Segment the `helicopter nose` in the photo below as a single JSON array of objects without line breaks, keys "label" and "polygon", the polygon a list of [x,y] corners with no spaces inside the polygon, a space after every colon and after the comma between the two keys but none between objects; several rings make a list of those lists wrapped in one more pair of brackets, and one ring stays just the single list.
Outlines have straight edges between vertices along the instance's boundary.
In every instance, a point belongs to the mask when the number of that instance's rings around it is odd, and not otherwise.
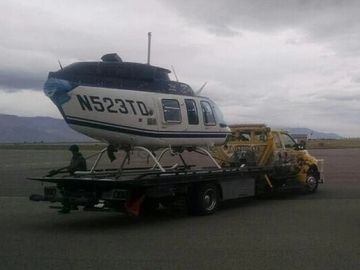
[{"label": "helicopter nose", "polygon": [[60,79],[54,78],[50,78],[45,82],[44,87],[44,93],[57,105],[61,105],[65,103],[70,100],[70,96],[68,94],[75,86],[73,85],[68,81]]}]

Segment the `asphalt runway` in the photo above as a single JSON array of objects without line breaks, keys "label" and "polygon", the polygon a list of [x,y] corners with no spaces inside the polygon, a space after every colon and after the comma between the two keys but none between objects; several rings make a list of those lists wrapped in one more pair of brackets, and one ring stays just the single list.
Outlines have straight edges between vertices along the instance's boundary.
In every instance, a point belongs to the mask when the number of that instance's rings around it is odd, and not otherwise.
[{"label": "asphalt runway", "polygon": [[230,202],[223,206],[215,215],[202,217],[191,217],[180,212],[160,211],[149,217],[138,219],[133,219],[117,213],[105,212],[101,213],[76,211],[68,215],[59,214],[46,203],[30,202],[27,197],[32,193],[41,191],[41,183],[25,180],[26,176],[42,175],[52,168],[66,165],[69,157],[67,151],[33,150],[0,150],[0,269],[179,269],[328,269],[360,269],[360,178],[357,173],[360,166],[360,149],[340,150],[311,150],[314,155],[325,160],[325,173],[326,183],[320,186],[317,193],[310,195],[294,195],[278,198],[257,200],[252,199]]}]

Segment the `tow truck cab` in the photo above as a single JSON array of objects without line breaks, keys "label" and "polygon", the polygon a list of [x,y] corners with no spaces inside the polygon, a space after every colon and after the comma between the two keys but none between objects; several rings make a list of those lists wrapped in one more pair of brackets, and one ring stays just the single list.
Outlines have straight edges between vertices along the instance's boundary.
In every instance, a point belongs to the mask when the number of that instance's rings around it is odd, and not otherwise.
[{"label": "tow truck cab", "polygon": [[255,124],[253,125],[234,125],[230,126],[232,133],[225,145],[214,148],[212,152],[215,157],[221,161],[221,165],[225,167],[244,166],[267,166],[273,168],[273,172],[267,176],[269,180],[268,184],[274,188],[290,188],[303,187],[309,192],[315,192],[319,183],[322,183],[323,161],[315,158],[306,150],[304,142],[298,143],[286,131],[278,130],[273,130],[265,125],[261,124]]}]

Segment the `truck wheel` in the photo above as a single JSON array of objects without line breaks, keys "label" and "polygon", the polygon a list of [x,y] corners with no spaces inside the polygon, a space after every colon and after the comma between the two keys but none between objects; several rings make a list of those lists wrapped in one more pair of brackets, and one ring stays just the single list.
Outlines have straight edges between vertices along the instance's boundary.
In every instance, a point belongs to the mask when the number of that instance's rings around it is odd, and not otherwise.
[{"label": "truck wheel", "polygon": [[205,184],[200,186],[193,190],[190,200],[190,211],[192,214],[201,215],[206,215],[213,214],[217,209],[219,202],[219,194],[217,186],[215,184],[209,183],[210,184]]},{"label": "truck wheel", "polygon": [[318,187],[318,179],[313,173],[309,173],[306,179],[306,184],[305,189],[306,193],[312,193],[316,192],[316,191]]}]

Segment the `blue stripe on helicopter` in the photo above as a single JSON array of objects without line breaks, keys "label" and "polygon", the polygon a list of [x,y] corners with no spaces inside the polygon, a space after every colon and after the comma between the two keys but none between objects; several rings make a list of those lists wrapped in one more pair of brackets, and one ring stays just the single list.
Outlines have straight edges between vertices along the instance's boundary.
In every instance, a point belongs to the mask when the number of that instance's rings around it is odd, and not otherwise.
[{"label": "blue stripe on helicopter", "polygon": [[116,125],[104,122],[75,117],[66,116],[66,122],[69,124],[83,126],[100,129],[116,132],[126,133],[128,134],[144,136],[150,137],[173,138],[224,138],[230,133],[219,132],[213,133],[215,132],[186,132],[170,131],[172,132],[166,131],[166,132],[150,130],[129,128],[125,126]]}]

